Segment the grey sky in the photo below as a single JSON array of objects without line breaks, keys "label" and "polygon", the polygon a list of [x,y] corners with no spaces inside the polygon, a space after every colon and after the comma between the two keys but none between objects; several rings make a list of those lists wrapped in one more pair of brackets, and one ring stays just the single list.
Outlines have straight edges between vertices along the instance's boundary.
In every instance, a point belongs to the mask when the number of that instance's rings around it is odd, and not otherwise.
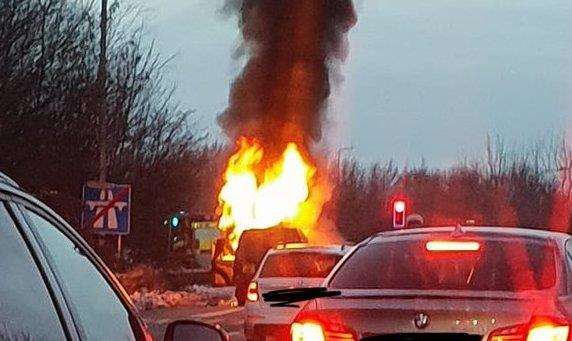
[{"label": "grey sky", "polygon": [[[358,24],[350,33],[351,52],[344,69],[345,81],[337,91],[330,120],[327,140],[332,149],[351,146],[358,159],[369,161],[393,158],[401,162],[417,162],[422,156],[433,166],[449,165],[461,156],[473,155],[481,150],[486,132],[500,133],[509,142],[520,144],[568,128],[572,106],[572,2],[568,0],[363,0],[358,2]],[[176,53],[167,77],[178,84],[177,98],[184,106],[197,110],[200,126],[217,135],[216,114],[225,108],[230,83],[239,70],[231,57],[238,35],[235,21],[222,18],[217,12],[223,0],[128,0],[144,6],[148,36],[155,40],[161,53],[168,55]]]}]

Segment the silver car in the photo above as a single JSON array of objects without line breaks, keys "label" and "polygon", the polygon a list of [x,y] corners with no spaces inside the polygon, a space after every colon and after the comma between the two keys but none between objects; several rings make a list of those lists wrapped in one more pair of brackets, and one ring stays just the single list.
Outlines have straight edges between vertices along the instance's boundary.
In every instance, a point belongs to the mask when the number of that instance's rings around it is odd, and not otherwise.
[{"label": "silver car", "polygon": [[572,315],[572,237],[563,233],[516,228],[470,227],[444,227],[401,230],[377,234],[359,244],[340,261],[325,280],[323,290],[298,290],[294,294],[282,291],[265,295],[265,299],[276,302],[280,305],[303,304],[304,295],[309,299],[291,325],[291,340],[488,340],[492,341],[511,340],[569,340],[569,326]]},{"label": "silver car", "polygon": [[350,248],[344,245],[313,245],[301,243],[292,243],[279,246],[269,250],[264,257],[248,288],[246,304],[245,337],[250,340],[271,340],[282,339],[289,336],[289,326],[299,310],[299,307],[272,307],[258,297],[268,291],[299,287],[319,287],[335,265]]}]

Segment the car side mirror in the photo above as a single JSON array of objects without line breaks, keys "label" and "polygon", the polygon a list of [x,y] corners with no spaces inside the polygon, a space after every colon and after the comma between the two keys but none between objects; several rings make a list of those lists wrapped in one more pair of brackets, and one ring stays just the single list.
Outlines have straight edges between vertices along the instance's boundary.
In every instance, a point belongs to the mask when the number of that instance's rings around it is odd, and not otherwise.
[{"label": "car side mirror", "polygon": [[166,341],[192,341],[196,340],[207,341],[229,341],[229,336],[219,325],[211,325],[200,322],[187,320],[181,320],[170,323],[167,327],[164,339]]}]

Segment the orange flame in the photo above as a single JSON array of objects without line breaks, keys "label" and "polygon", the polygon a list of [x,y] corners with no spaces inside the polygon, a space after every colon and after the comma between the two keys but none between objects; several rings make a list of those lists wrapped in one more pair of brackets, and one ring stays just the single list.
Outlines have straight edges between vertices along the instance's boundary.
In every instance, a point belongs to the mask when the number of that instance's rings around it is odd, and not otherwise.
[{"label": "orange flame", "polygon": [[224,176],[224,184],[219,194],[219,202],[221,213],[219,228],[223,230],[232,231],[230,239],[235,250],[240,236],[245,229],[261,229],[275,226],[282,223],[293,226],[303,228],[308,220],[308,216],[313,214],[311,207],[305,205],[310,193],[310,183],[315,173],[315,168],[304,161],[296,143],[289,143],[278,161],[263,171],[263,176],[259,177],[255,171],[260,165],[264,155],[264,151],[257,141],[241,138],[238,142],[238,151],[230,157]]}]

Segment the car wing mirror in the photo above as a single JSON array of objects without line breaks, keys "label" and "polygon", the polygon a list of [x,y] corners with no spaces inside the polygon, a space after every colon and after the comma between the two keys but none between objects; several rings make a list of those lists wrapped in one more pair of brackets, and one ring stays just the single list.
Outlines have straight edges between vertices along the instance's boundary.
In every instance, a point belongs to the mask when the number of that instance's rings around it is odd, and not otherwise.
[{"label": "car wing mirror", "polygon": [[187,320],[181,320],[170,323],[167,327],[164,339],[166,341],[192,341],[196,340],[205,341],[228,341],[230,336],[218,325],[211,325],[200,322]]}]

